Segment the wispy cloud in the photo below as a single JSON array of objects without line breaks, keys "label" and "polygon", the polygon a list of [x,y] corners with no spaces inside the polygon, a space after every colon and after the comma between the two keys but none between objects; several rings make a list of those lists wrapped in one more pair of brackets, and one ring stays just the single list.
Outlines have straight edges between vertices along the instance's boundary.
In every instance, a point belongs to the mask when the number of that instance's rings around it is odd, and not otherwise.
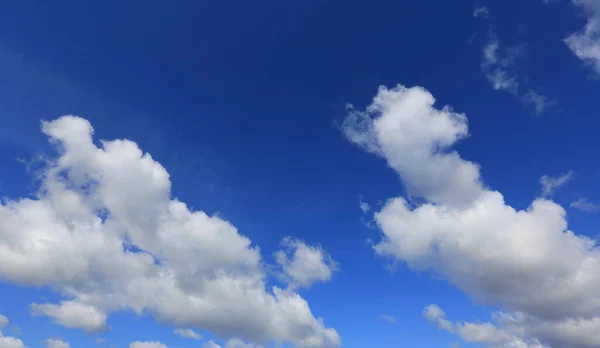
[{"label": "wispy cloud", "polygon": [[522,55],[522,49],[518,46],[507,47],[502,45],[494,33],[490,33],[490,39],[483,49],[482,54],[482,70],[485,76],[492,86],[494,90],[505,91],[515,95],[517,94],[519,85],[517,79],[514,62],[518,56]]},{"label": "wispy cloud", "polygon": [[203,337],[191,329],[185,329],[179,328],[174,330],[174,334],[181,336],[181,337],[196,340],[201,340],[202,338]]},{"label": "wispy cloud", "polygon": [[574,172],[570,169],[568,172],[560,176],[556,177],[552,177],[547,175],[543,175],[540,179],[540,182],[542,190],[541,196],[547,196],[551,195],[554,191],[565,184],[570,181]]},{"label": "wispy cloud", "polygon": [[573,4],[583,9],[587,19],[587,23],[583,29],[566,37],[564,40],[567,45],[576,56],[587,64],[593,67],[596,73],[600,75],[600,1],[596,0],[572,0]]},{"label": "wispy cloud", "polygon": [[[514,45],[507,45],[501,42],[494,30],[492,25],[490,24],[488,39],[482,50],[481,67],[482,72],[491,85],[494,90],[507,92],[520,99],[522,103],[534,106],[534,114],[539,115],[557,102],[553,99],[545,96],[530,87],[525,94],[521,93],[522,88],[521,84],[526,84],[520,76],[518,60],[525,57],[526,49],[526,45],[522,44]],[[477,7],[473,13],[474,17],[486,20],[491,16],[491,11],[485,7]]]},{"label": "wispy cloud", "polygon": [[589,201],[587,198],[583,197],[571,203],[570,204],[569,206],[584,212],[596,212],[600,209],[600,205]]},{"label": "wispy cloud", "polygon": [[476,18],[485,18],[489,17],[490,13],[489,8],[483,6],[481,7],[477,7],[473,12],[473,16]]},{"label": "wispy cloud", "polygon": [[530,89],[522,98],[523,103],[531,105],[534,109],[534,113],[537,115],[541,115],[546,109],[556,104],[555,99],[551,99],[547,97],[532,89]]},{"label": "wispy cloud", "polygon": [[387,314],[383,314],[378,317],[378,320],[383,321],[385,321],[393,324],[397,324],[397,319],[393,316]]}]

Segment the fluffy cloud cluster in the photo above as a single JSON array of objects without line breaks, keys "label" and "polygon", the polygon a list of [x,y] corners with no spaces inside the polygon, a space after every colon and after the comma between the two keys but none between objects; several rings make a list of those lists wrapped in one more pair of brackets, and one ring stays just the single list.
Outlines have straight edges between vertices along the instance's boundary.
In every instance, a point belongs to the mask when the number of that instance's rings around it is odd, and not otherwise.
[{"label": "fluffy cloud cluster", "polygon": [[3,335],[1,330],[5,328],[9,323],[9,321],[7,317],[1,314],[0,315],[0,348],[26,348],[26,347],[23,342],[19,339],[12,337]]},{"label": "fluffy cloud cluster", "polygon": [[[468,134],[467,117],[447,107],[436,108],[434,97],[424,88],[398,86],[392,89],[380,88],[371,105],[364,111],[350,108],[342,128],[349,140],[363,148],[382,157],[398,173],[410,194],[423,199],[424,203],[415,205],[400,197],[391,198],[374,217],[383,234],[382,239],[374,247],[377,254],[405,263],[414,270],[430,270],[447,279],[479,302],[503,306],[507,312],[501,315],[498,332],[509,332],[514,338],[531,345],[539,343],[555,347],[600,347],[600,252],[593,239],[576,234],[568,229],[565,210],[553,201],[543,198],[536,198],[526,210],[518,210],[506,204],[501,193],[485,187],[482,183],[479,166],[464,159],[449,147]],[[451,325],[446,329],[463,336],[461,326]],[[430,317],[444,318],[441,314]]]},{"label": "fluffy cloud cluster", "polygon": [[585,13],[587,17],[587,23],[583,29],[579,32],[570,35],[564,40],[573,53],[580,59],[588,63],[594,68],[596,72],[600,74],[600,2],[596,0],[573,0],[573,3],[582,9]]},{"label": "fluffy cloud cluster", "polygon": [[281,243],[284,249],[275,253],[275,258],[282,271],[282,279],[289,284],[291,289],[298,288],[307,288],[316,282],[326,282],[330,280],[334,272],[338,270],[338,264],[332,257],[319,246],[310,246],[298,240],[287,237]]},{"label": "fluffy cloud cluster", "polygon": [[0,277],[11,282],[27,286],[50,286],[63,295],[64,300],[58,303],[37,303],[30,305],[34,314],[49,316],[63,326],[99,332],[108,328],[107,319],[111,313],[121,310],[132,310],[139,314],[147,313],[176,327],[199,327],[226,337],[241,337],[250,341],[266,341],[289,342],[298,347],[334,347],[340,345],[340,337],[334,329],[325,327],[323,320],[314,316],[305,300],[291,289],[267,288],[259,250],[229,222],[201,211],[190,210],[186,204],[170,197],[171,183],[167,171],[148,154],[143,153],[134,142],[126,140],[103,141],[98,145],[92,140],[93,128],[87,120],[73,116],[64,116],[54,121],[43,123],[42,129],[59,152],[58,158],[47,160],[40,174],[40,187],[34,198],[7,199],[0,202]]}]

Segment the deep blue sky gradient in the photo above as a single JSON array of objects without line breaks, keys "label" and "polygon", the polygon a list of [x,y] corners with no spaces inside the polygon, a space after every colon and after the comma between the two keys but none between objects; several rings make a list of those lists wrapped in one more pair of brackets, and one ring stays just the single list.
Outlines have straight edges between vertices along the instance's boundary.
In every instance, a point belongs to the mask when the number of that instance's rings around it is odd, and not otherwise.
[{"label": "deep blue sky gradient", "polygon": [[[562,42],[562,38],[583,26],[584,21],[566,0],[549,6],[535,0],[483,1],[357,1],[325,0],[281,1],[2,1],[0,12],[0,196],[15,198],[32,193],[31,175],[17,159],[51,151],[39,129],[40,119],[52,119],[69,112],[90,119],[100,139],[128,138],[135,141],[170,171],[174,195],[195,208],[220,213],[260,246],[264,257],[269,258],[283,236],[292,235],[311,243],[320,243],[340,262],[341,270],[330,283],[318,285],[302,293],[317,316],[324,316],[327,326],[337,328],[346,347],[447,347],[457,340],[421,318],[423,307],[436,302],[457,320],[488,320],[489,307],[479,306],[444,281],[429,274],[417,274],[402,266],[393,274],[386,269],[387,261],[377,258],[366,240],[378,240],[379,231],[362,225],[359,196],[372,205],[403,193],[401,182],[383,161],[347,143],[335,124],[343,118],[347,101],[361,108],[367,105],[380,85],[420,85],[430,90],[440,106],[448,104],[469,117],[471,136],[457,146],[463,157],[481,164],[485,184],[501,191],[510,205],[524,209],[539,192],[538,181],[542,174],[558,175],[574,169],[575,179],[553,197],[564,206],[583,195],[600,201],[598,153],[598,117],[600,84]],[[557,104],[540,116],[508,93],[494,91],[480,70],[481,52],[491,25],[504,44],[525,44],[525,56],[519,60],[519,72],[529,86],[557,99]],[[0,283],[0,311],[22,329],[24,342],[35,348],[47,337],[64,337],[74,347],[93,346],[95,337],[54,325],[46,318],[30,318],[27,305],[42,298],[57,298],[49,289],[31,289]],[[159,340],[174,347],[200,345],[174,336],[171,328],[122,312],[108,319],[113,331],[102,336],[123,348],[133,340]],[[570,228],[595,237],[599,217],[569,210]],[[488,6],[493,14],[489,22],[471,16],[477,6]],[[381,313],[397,317],[397,325],[376,320]]]}]

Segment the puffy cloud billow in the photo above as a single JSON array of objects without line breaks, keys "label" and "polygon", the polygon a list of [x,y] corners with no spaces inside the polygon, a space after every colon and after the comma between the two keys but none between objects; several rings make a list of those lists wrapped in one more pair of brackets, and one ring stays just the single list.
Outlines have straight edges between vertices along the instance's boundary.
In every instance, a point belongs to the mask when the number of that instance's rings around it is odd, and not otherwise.
[{"label": "puffy cloud billow", "polygon": [[79,117],[66,116],[42,124],[42,129],[58,152],[58,157],[45,161],[39,189],[33,198],[3,199],[0,205],[0,277],[7,281],[26,286],[51,287],[64,297],[59,303],[35,303],[31,305],[33,314],[49,316],[60,325],[92,332],[110,329],[107,319],[115,311],[132,310],[139,314],[151,314],[161,321],[180,328],[201,328],[225,337],[239,337],[252,342],[288,342],[298,347],[335,347],[340,345],[340,337],[334,329],[326,327],[322,319],[314,316],[305,300],[293,290],[267,286],[259,250],[229,222],[201,211],[193,211],[184,203],[171,197],[171,182],[166,169],[130,140],[92,141],[93,129],[89,122]]},{"label": "puffy cloud billow", "polygon": [[[398,173],[410,196],[423,198],[423,204],[414,204],[401,197],[392,198],[374,215],[383,237],[374,247],[377,254],[406,264],[414,270],[431,271],[443,277],[478,301],[504,307],[504,312],[494,314],[494,324],[477,327],[449,322],[439,307],[427,317],[464,338],[471,328],[487,330],[488,335],[481,336],[480,343],[488,345],[511,342],[533,347],[600,347],[600,250],[592,239],[569,230],[565,209],[556,203],[543,197],[536,198],[526,210],[517,210],[506,203],[502,194],[483,185],[479,165],[462,158],[451,146],[468,135],[467,117],[448,106],[438,108],[431,93],[420,87],[408,88],[400,85],[391,89],[381,87],[370,105],[363,111],[351,107],[341,127],[349,140],[368,151],[382,157]],[[486,343],[484,337],[491,337]]]}]

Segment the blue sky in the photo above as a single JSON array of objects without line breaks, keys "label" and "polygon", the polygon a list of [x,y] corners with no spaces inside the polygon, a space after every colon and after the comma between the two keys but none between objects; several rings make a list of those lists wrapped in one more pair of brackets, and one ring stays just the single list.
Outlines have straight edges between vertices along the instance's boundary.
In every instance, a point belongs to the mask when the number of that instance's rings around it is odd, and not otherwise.
[{"label": "blue sky", "polygon": [[[3,198],[0,214],[0,315],[1,345],[35,347],[111,347],[211,347],[208,342],[231,348],[284,343],[284,347],[424,347],[600,347],[599,253],[591,243],[597,238],[598,211],[597,118],[600,65],[600,4],[597,0],[457,1],[179,1],[34,2],[25,0],[0,4],[0,193]],[[223,278],[237,284],[241,296],[224,297]],[[153,157],[142,157],[117,139],[128,139]],[[184,220],[174,199],[187,204],[186,211],[198,220]],[[176,329],[193,329],[202,339],[180,337]],[[122,250],[110,249],[118,239],[126,244]],[[419,246],[424,235],[431,239],[429,248]],[[167,284],[162,270],[179,281]],[[274,301],[267,310],[259,306],[261,300]],[[67,193],[75,194],[81,201],[68,201]]]}]

